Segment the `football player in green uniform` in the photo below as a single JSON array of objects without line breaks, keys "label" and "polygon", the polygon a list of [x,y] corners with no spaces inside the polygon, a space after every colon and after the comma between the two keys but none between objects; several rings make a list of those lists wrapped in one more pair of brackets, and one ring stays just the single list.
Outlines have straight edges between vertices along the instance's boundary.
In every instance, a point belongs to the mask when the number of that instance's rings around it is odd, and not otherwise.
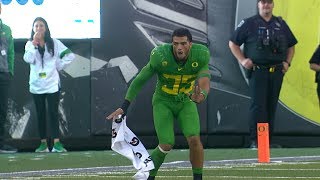
[{"label": "football player in green uniform", "polygon": [[156,88],[152,101],[154,121],[155,128],[159,142],[158,147],[152,152],[151,157],[156,168],[150,172],[149,179],[154,179],[160,166],[163,162],[167,154],[172,148],[174,144],[174,120],[176,119],[188,143],[190,151],[190,161],[191,161],[194,179],[202,179],[203,164],[204,158],[203,147],[200,138],[200,122],[196,104],[205,101],[210,89],[210,75],[208,66],[210,58],[210,54],[207,47],[200,44],[192,43],[192,36],[188,29],[181,28],[175,30],[172,35],[172,44],[164,44],[153,49],[150,56],[150,60],[132,82],[128,89],[123,105],[106,118],[115,120],[120,114],[125,114],[129,106],[147,80],[149,80],[155,73],[158,76]]}]

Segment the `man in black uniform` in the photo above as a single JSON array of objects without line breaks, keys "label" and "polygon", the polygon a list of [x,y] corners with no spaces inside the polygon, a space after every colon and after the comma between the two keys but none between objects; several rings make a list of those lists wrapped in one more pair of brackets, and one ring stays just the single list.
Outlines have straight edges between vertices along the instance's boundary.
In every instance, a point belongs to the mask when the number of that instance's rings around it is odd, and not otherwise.
[{"label": "man in black uniform", "polygon": [[314,70],[316,72],[315,75],[315,81],[317,84],[317,91],[319,102],[319,108],[320,106],[320,45],[319,45],[311,58],[309,62],[310,64],[310,69]]},{"label": "man in black uniform", "polygon": [[[249,117],[250,141],[250,148],[257,148],[257,123],[269,122],[269,134],[272,135],[274,118],[278,100],[284,75],[289,68],[294,54],[294,45],[298,42],[284,20],[280,17],[273,16],[272,11],[274,7],[273,0],[258,0],[258,6],[259,14],[241,21],[231,38],[229,42],[229,46],[233,54],[239,62],[249,73],[248,77],[249,81],[249,88],[251,99],[250,113]],[[244,49],[242,53],[240,46],[244,43]]]}]

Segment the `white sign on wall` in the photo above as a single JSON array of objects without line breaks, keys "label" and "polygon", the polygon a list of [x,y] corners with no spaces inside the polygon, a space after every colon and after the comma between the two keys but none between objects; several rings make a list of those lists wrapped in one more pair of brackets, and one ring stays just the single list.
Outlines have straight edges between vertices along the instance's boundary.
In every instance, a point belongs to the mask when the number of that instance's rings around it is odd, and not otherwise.
[{"label": "white sign on wall", "polygon": [[2,3],[2,7],[1,18],[4,23],[11,27],[14,38],[19,39],[19,38],[26,39],[30,38],[33,20],[37,17],[43,17],[48,23],[52,37],[56,38],[71,39],[100,38],[100,0],[0,0]]}]

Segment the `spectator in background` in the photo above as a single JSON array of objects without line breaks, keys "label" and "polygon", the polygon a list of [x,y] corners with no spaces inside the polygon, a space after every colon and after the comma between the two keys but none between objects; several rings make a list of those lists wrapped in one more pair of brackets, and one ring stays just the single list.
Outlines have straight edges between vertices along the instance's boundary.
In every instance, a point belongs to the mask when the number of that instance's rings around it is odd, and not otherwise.
[{"label": "spectator in background", "polygon": [[[30,64],[29,90],[33,97],[36,109],[38,120],[38,125],[41,142],[39,147],[34,152],[49,152],[47,138],[52,138],[54,143],[53,145],[52,152],[66,152],[66,151],[59,139],[59,132],[58,111],[60,91],[60,83],[59,71],[66,67],[76,56],[60,41],[51,37],[50,31],[46,20],[41,17],[37,17],[33,22],[31,34],[29,41],[26,43],[25,48],[24,61]],[[47,137],[46,122],[46,109],[48,110],[50,126],[50,133],[51,137]],[[47,109],[46,107],[46,101],[48,106]]]},{"label": "spectator in background", "polygon": [[[17,149],[11,146],[4,143],[5,135],[5,125],[7,120],[8,104],[9,89],[14,73],[14,43],[11,30],[9,26],[5,25],[2,21],[2,19],[0,19],[0,52],[1,50],[0,57],[0,153],[13,153],[17,151]],[[0,0],[0,15],[1,13],[1,2]]]},{"label": "spectator in background", "polygon": [[[257,148],[257,123],[269,123],[269,135],[272,136],[274,121],[280,92],[284,75],[289,69],[294,53],[294,47],[297,42],[295,37],[286,23],[281,17],[274,16],[272,12],[274,7],[274,3],[273,0],[258,0],[258,8],[259,14],[253,16],[241,21],[231,38],[229,44],[231,51],[238,61],[246,70],[250,72],[248,77],[249,81],[249,90],[251,98],[251,102],[249,118],[250,140],[250,148],[255,149]],[[244,43],[244,48],[243,53],[240,47]]]},{"label": "spectator in background", "polygon": [[309,61],[310,67],[311,70],[315,71],[315,81],[317,84],[317,93],[319,101],[319,108],[320,106],[320,46],[319,44],[313,55]]}]

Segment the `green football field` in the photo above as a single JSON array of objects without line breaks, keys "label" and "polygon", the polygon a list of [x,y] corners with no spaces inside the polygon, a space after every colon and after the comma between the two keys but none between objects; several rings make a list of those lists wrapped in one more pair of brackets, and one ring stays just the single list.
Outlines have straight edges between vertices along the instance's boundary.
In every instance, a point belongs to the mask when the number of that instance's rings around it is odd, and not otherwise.
[{"label": "green football field", "polygon": [[[28,153],[0,154],[0,179],[113,179],[120,180],[131,179],[136,172],[129,160],[112,151],[76,151],[78,152],[56,153]],[[279,149],[271,149],[271,163],[257,163],[257,151],[248,149],[206,149],[205,154],[204,179],[211,180],[260,179],[266,180],[277,179],[282,180],[301,179],[305,180],[320,179],[320,148],[283,148]],[[167,157],[165,162],[159,171],[157,179],[170,180],[174,180],[193,179],[188,156],[189,150],[173,150]]]}]

